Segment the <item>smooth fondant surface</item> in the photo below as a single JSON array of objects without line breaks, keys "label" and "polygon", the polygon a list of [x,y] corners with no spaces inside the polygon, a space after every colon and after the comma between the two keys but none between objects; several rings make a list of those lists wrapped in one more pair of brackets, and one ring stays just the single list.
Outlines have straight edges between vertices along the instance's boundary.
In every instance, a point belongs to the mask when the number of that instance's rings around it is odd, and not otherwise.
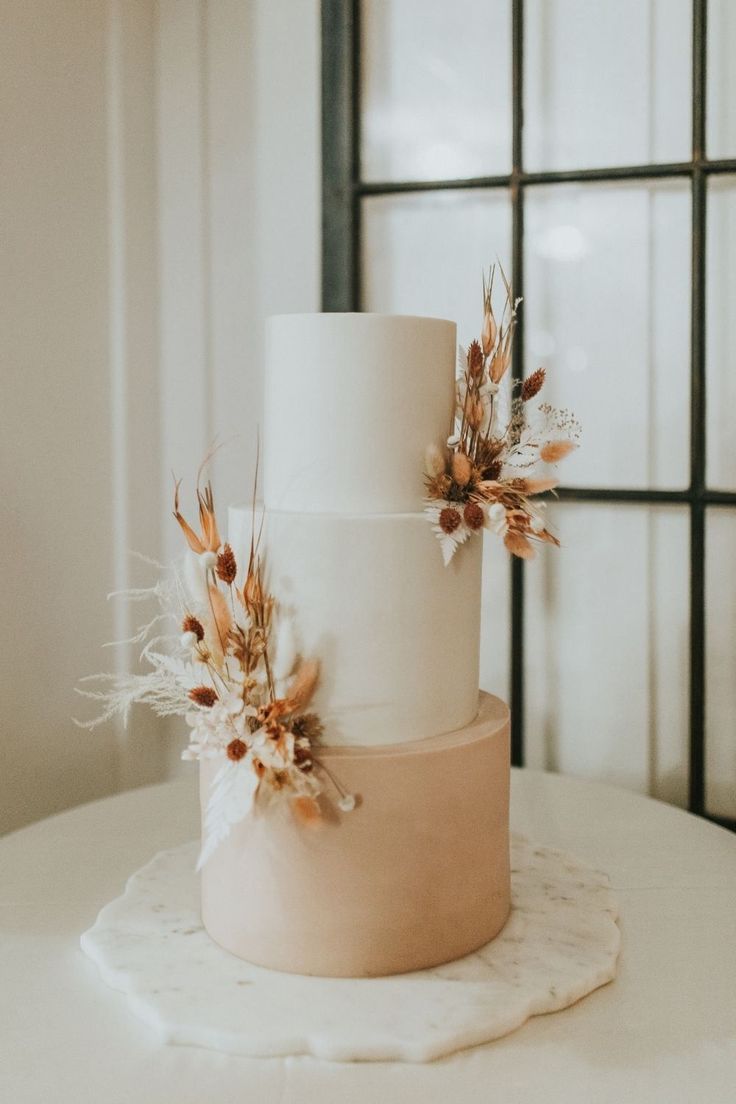
[{"label": "smooth fondant surface", "polygon": [[[351,980],[302,977],[259,969],[228,954],[209,939],[199,919],[195,842],[160,853],[129,880],[125,893],[102,910],[94,926],[82,936],[82,948],[96,963],[105,982],[126,994],[131,1010],[165,1042],[193,1044],[234,1054],[256,1056],[310,1055],[334,1061],[426,1061],[508,1034],[531,1016],[558,1011],[614,978],[620,941],[616,906],[606,875],[562,852],[514,838],[512,842],[513,906],[511,917],[500,936],[479,952],[425,972],[389,978]],[[480,1079],[475,1099],[484,1099]]]},{"label": "smooth fondant surface", "polygon": [[[482,693],[476,722],[459,731],[419,742],[376,748],[321,748],[318,760],[358,803],[351,813],[338,810],[335,790],[325,781],[322,824],[307,827],[296,822],[286,802],[270,804],[235,825],[202,869],[202,916],[208,932],[220,945],[252,963],[295,973],[350,977],[376,976],[425,968],[466,954],[491,940],[507,920],[510,899],[508,821],[509,759],[508,708],[498,698]],[[203,807],[218,767],[215,761],[201,761]]]},{"label": "smooth fondant surface", "polygon": [[[424,515],[347,516],[266,511],[262,542],[269,588],[278,597],[279,607],[291,614],[302,654],[320,659],[321,681],[311,706],[320,714],[325,725],[325,742],[331,745],[373,745],[418,740],[471,723],[477,711],[479,672],[480,604],[482,541],[470,541],[446,568],[435,537]],[[247,557],[253,522],[252,507],[230,507],[228,519],[228,538],[241,562]]]},{"label": "smooth fondant surface", "polygon": [[454,407],[456,328],[454,322],[433,318],[363,314],[328,313],[269,317],[266,326],[264,449],[264,499],[268,509],[304,512],[385,513],[415,511],[423,496],[423,461],[426,444],[443,442],[451,430]]}]

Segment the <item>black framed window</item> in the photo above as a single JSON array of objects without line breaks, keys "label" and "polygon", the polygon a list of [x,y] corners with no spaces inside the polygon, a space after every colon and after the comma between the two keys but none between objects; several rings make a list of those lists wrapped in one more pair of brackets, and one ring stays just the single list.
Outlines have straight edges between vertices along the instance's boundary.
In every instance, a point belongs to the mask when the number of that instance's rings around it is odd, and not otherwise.
[{"label": "black framed window", "polygon": [[[626,23],[620,4],[582,5],[526,0],[461,0],[426,4],[414,34],[460,38],[422,74],[404,72],[412,57],[392,54],[402,7],[373,0],[323,0],[323,310],[393,309],[402,279],[419,295],[425,278],[428,308],[415,313],[435,313],[431,297],[436,271],[423,264],[421,241],[441,265],[451,266],[454,248],[473,282],[482,263],[509,254],[516,293],[528,299],[517,333],[513,372],[519,378],[555,353],[562,364],[562,400],[582,394],[596,442],[558,494],[560,529],[590,534],[586,553],[619,541],[625,553],[598,576],[595,558],[579,574],[574,548],[567,577],[549,575],[514,558],[496,627],[507,624],[513,761],[520,766],[544,741],[544,712],[533,667],[550,592],[557,596],[557,626],[575,632],[576,601],[598,609],[576,650],[591,666],[562,673],[569,683],[595,698],[611,724],[609,743],[618,739],[610,713],[629,687],[617,684],[616,656],[636,665],[638,689],[650,702],[640,726],[622,723],[620,734],[654,792],[667,798],[667,755],[657,743],[661,734],[680,727],[687,782],[673,798],[701,815],[736,828],[731,780],[736,778],[736,691],[728,657],[736,648],[736,584],[729,583],[736,552],[736,445],[730,446],[728,415],[736,328],[728,329],[730,274],[736,267],[736,122],[724,90],[736,17],[725,0],[652,0],[631,10],[648,21],[640,34],[630,27],[617,72],[612,40]],[[575,51],[570,35],[589,35],[578,54],[592,90],[560,77]],[[603,114],[601,126],[565,128],[574,105]],[[608,631],[605,607],[628,602],[633,615]],[[659,633],[658,654],[633,655],[644,630]],[[430,104],[419,127],[411,109],[411,96]],[[569,344],[576,325],[587,334],[585,348]],[[558,749],[541,765],[566,767]],[[612,411],[606,433],[597,429],[604,408]],[[588,307],[611,300],[607,316]]]}]

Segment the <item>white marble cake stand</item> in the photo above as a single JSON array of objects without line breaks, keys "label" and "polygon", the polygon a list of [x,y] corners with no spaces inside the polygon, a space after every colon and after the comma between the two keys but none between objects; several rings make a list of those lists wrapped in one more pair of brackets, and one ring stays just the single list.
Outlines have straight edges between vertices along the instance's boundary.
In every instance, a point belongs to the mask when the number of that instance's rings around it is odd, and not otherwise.
[{"label": "white marble cake stand", "polygon": [[267,1057],[307,1054],[326,1060],[426,1061],[506,1035],[534,1015],[561,1010],[614,978],[620,941],[616,907],[606,875],[561,852],[514,837],[512,843],[512,914],[502,934],[480,951],[449,964],[421,972],[377,979],[328,979],[289,975],[246,964],[214,944],[201,926],[195,863],[198,844],[192,843],[159,853],[130,879],[123,895],[103,908],[94,926],[81,937],[82,950],[96,963],[105,982],[125,993],[132,1012],[156,1030],[163,1042],[198,1045],[235,1054]]}]

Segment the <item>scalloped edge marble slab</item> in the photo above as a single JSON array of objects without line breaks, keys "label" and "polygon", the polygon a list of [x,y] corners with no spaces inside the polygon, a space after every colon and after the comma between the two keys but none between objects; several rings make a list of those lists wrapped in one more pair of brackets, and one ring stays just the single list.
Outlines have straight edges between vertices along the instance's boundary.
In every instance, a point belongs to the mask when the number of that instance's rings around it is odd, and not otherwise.
[{"label": "scalloped edge marble slab", "polygon": [[198,879],[194,869],[199,845],[194,842],[161,852],[129,879],[124,894],[103,908],[94,926],[81,936],[81,946],[108,985],[125,993],[133,1014],[156,1030],[162,1042],[197,1045],[229,1053],[254,1057],[305,1055],[332,1061],[366,1060],[424,1062],[498,1038],[521,1026],[530,1016],[561,1010],[614,978],[620,945],[617,907],[606,875],[566,853],[512,837],[512,914],[501,934],[479,952],[428,971],[377,979],[328,979],[284,974],[248,965],[211,942],[200,922]]}]

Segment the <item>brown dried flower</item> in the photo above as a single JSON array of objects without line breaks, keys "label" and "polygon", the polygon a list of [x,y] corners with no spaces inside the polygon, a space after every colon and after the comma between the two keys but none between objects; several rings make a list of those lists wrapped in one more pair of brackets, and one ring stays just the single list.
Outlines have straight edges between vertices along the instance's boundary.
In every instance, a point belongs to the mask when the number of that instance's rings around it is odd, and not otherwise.
[{"label": "brown dried flower", "polygon": [[228,585],[232,584],[236,578],[237,570],[237,566],[235,557],[230,545],[226,543],[223,549],[218,555],[215,570],[217,577],[223,582]]},{"label": "brown dried flower", "polygon": [[324,731],[324,727],[319,716],[314,713],[307,713],[296,717],[292,723],[291,728],[293,733],[297,739],[297,747],[299,740],[303,738],[311,743],[319,741],[322,736]]},{"label": "brown dried flower", "polygon": [[483,476],[484,480],[497,481],[500,475],[503,467],[503,462],[499,459],[493,459],[483,470]]},{"label": "brown dried flower", "polygon": [[238,738],[234,738],[226,747],[227,757],[232,761],[237,762],[244,758],[247,753],[247,746],[244,741]]},{"label": "brown dried flower", "polygon": [[212,708],[218,699],[215,690],[209,687],[203,685],[192,688],[188,695],[191,700],[197,704],[207,708]]},{"label": "brown dried flower", "polygon": [[182,632],[186,633],[190,632],[194,634],[198,642],[201,642],[204,638],[204,629],[199,619],[192,615],[186,615],[182,623]]},{"label": "brown dried flower", "polygon": [[545,369],[540,367],[522,382],[521,397],[523,402],[527,402],[539,393],[545,381]]},{"label": "brown dried flower", "polygon": [[470,502],[464,507],[463,515],[465,522],[471,530],[476,530],[482,528],[484,521],[484,513],[482,508],[477,502]]},{"label": "brown dried flower", "polygon": [[439,525],[442,530],[449,535],[453,533],[461,525],[461,516],[457,509],[450,507],[444,507],[440,513],[439,518]]},{"label": "brown dried flower", "polygon": [[484,359],[483,352],[479,343],[477,340],[473,340],[468,349],[467,354],[467,365],[471,376],[476,377],[482,375],[484,364]]}]

